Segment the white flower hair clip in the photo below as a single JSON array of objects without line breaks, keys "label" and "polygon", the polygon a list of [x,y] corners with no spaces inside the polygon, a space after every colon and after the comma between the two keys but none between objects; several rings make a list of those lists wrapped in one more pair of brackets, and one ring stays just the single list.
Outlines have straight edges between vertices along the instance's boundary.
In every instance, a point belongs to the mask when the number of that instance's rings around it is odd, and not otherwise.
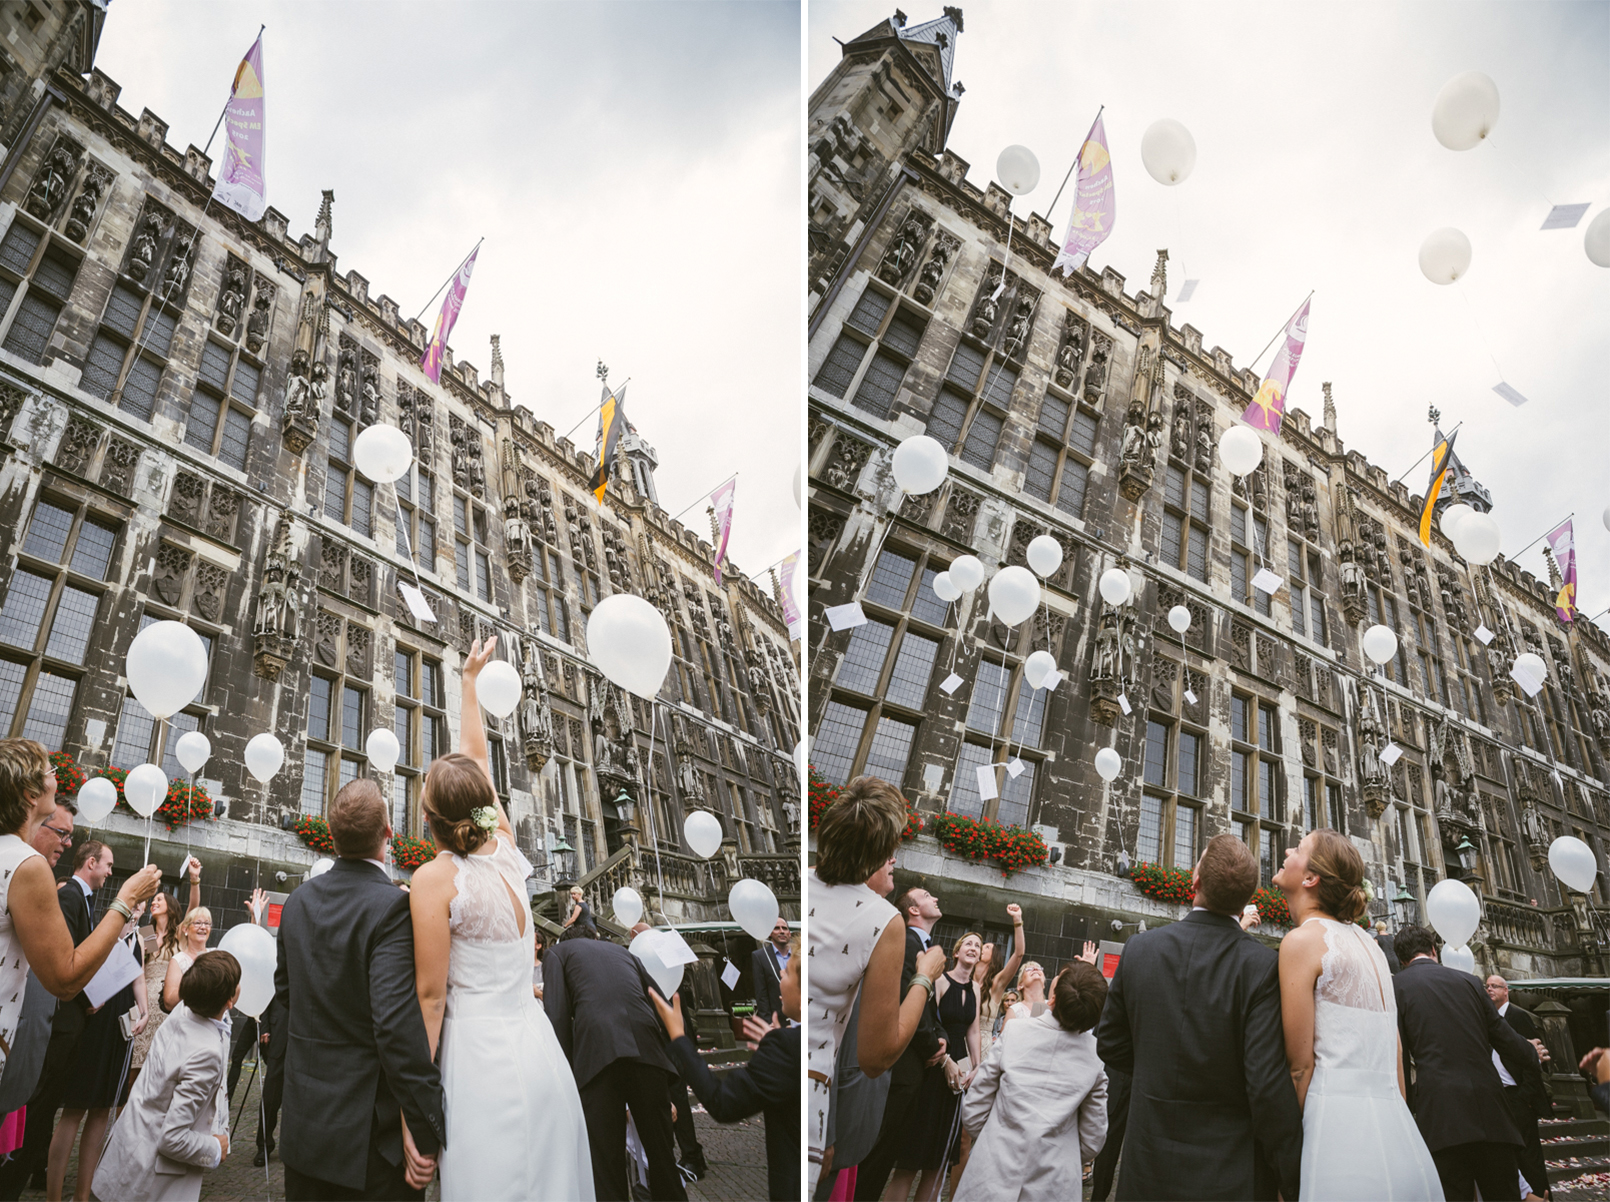
[{"label": "white flower hair clip", "polygon": [[478,827],[489,834],[497,829],[497,813],[495,807],[488,806],[473,809],[470,815],[471,821]]},{"label": "white flower hair clip", "polygon": [[1362,882],[1362,890],[1366,898],[1367,904],[1373,904],[1375,897],[1375,893],[1372,880],[1366,876]]}]

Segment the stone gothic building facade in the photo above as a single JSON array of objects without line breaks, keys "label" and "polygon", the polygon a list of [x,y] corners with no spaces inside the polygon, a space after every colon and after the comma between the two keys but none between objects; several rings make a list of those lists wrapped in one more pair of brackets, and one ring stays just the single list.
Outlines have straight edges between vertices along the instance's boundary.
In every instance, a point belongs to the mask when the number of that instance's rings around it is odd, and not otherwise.
[{"label": "stone gothic building facade", "polygon": [[[1551,588],[1504,560],[1473,570],[1438,532],[1429,551],[1417,539],[1418,498],[1344,443],[1328,382],[1322,425],[1293,410],[1257,472],[1237,484],[1216,456],[1219,434],[1240,417],[1260,380],[1166,308],[1167,251],[1160,251],[1147,287],[1130,292],[1114,268],[1051,276],[1056,241],[1045,217],[1016,217],[1007,261],[1009,193],[975,185],[945,139],[963,89],[950,77],[963,14],[951,9],[917,26],[900,14],[844,44],[841,61],[812,94],[809,115],[809,722],[813,765],[833,783],[867,772],[893,780],[922,811],[959,813],[1037,829],[1051,847],[1051,864],[1012,876],[948,854],[926,833],[901,849],[901,883],[925,882],[946,906],[940,937],[968,928],[1006,937],[1005,901],[1024,904],[1030,951],[1050,968],[1089,938],[1110,941],[1180,909],[1143,895],[1121,875],[1137,861],[1189,868],[1209,837],[1232,831],[1258,856],[1265,883],[1304,831],[1326,825],[1346,833],[1365,857],[1379,916],[1395,923],[1422,911],[1426,892],[1445,876],[1466,879],[1483,892],[1485,917],[1473,947],[1483,967],[1531,977],[1610,969],[1609,897],[1562,894],[1545,861],[1555,835],[1580,835],[1603,861],[1610,844],[1610,640],[1590,622],[1558,623]],[[984,588],[949,607],[931,591],[933,577],[964,553],[996,566],[1023,563],[1029,541],[1049,533],[1064,549],[1039,614],[1014,630],[989,619]],[[930,496],[903,496],[890,473],[893,447],[924,432],[951,451],[948,480]],[[1360,633],[1377,622],[1396,630],[1400,651],[1382,673],[1361,657]],[[1509,676],[1514,657],[1530,650],[1549,666],[1547,685],[1530,699]],[[1023,662],[1033,650],[1050,651],[1066,678],[1050,692],[1028,687]],[[1108,606],[1096,584],[1114,566],[1129,573],[1132,601]],[[859,600],[868,623],[833,633],[823,609]],[[1105,786],[1092,761],[1108,745],[1123,756],[1122,775]],[[983,782],[977,769],[1015,758],[1025,770]],[[1282,580],[1273,596],[1252,587],[1261,566]],[[1183,638],[1165,620],[1180,604],[1192,615]],[[1467,479],[1463,498],[1486,509],[1485,489]],[[1403,752],[1389,767],[1379,757],[1389,743]]]},{"label": "stone gothic building facade", "polygon": [[[313,233],[293,239],[275,208],[254,224],[212,203],[208,158],[167,145],[163,120],[119,108],[118,89],[66,29],[33,60],[34,91],[0,78],[8,142],[0,170],[0,529],[0,733],[30,736],[93,767],[159,761],[177,779],[176,734],[201,729],[214,749],[201,777],[226,816],[159,833],[152,856],[172,872],[189,847],[227,870],[228,905],[256,880],[293,882],[315,857],[290,828],[299,816],[319,816],[343,782],[372,772],[363,748],[373,728],[394,729],[403,753],[394,773],[382,776],[397,832],[421,835],[420,787],[425,766],[456,743],[459,666],[472,639],[493,634],[525,682],[517,714],[489,724],[494,774],[542,891],[579,878],[602,916],[617,885],[635,882],[658,910],[684,921],[722,921],[727,881],[743,874],[769,881],[791,915],[798,913],[797,779],[791,757],[800,730],[798,672],[775,592],[730,568],[717,585],[710,545],[657,506],[653,449],[636,430],[622,439],[623,461],[600,506],[589,489],[593,459],[505,393],[502,351],[493,337],[489,375],[450,357],[437,386],[418,367],[428,333],[355,270],[339,271],[332,247],[335,197],[326,191]],[[607,682],[587,661],[586,620],[595,603],[618,591],[647,597],[672,627],[675,663],[654,711]],[[205,691],[160,733],[126,688],[123,656],[138,629],[164,617],[189,623],[210,651]],[[372,422],[398,424],[415,443],[416,463],[395,487],[368,482],[353,466],[353,439]],[[728,841],[708,865],[683,846],[682,819],[694,808],[717,814]],[[259,732],[273,732],[287,749],[284,768],[266,787],[245,774],[241,750]],[[125,869],[137,861],[145,823],[116,812],[102,829]],[[418,581],[435,621],[412,617],[397,585]],[[96,6],[55,6],[82,21]]]}]

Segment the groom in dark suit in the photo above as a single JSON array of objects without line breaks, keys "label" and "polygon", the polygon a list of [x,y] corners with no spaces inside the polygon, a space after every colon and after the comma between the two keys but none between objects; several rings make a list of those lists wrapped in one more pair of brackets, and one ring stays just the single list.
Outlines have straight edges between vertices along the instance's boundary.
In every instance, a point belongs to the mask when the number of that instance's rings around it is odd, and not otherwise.
[{"label": "groom in dark suit", "polygon": [[298,886],[284,905],[279,929],[274,1014],[285,1015],[286,1045],[282,1062],[271,1059],[271,1086],[283,1089],[281,1147],[287,1202],[421,1199],[445,1137],[443,1095],[438,1070],[431,1057],[415,985],[413,937],[408,894],[397,889],[382,866],[385,847],[391,835],[385,803],[375,782],[362,777],[342,787],[329,811],[329,827],[339,858],[329,871]]},{"label": "groom in dark suit", "polygon": [[1133,1075],[1127,1127],[1116,1197],[1121,1201],[1145,1199],[1263,1199],[1298,1198],[1302,1135],[1301,1116],[1284,1049],[1276,953],[1243,931],[1236,919],[1257,885],[1257,865],[1244,843],[1228,833],[1211,839],[1193,871],[1194,908],[1182,921],[1132,937],[1125,946],[1097,1032],[1098,1053],[1108,1069]]}]

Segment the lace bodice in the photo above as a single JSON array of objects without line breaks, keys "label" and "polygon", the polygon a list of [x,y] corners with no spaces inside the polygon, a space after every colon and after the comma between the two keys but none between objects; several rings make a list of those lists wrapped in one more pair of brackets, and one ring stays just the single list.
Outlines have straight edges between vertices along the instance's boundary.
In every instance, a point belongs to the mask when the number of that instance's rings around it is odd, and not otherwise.
[{"label": "lace bodice", "polygon": [[1369,935],[1356,926],[1322,918],[1308,919],[1323,926],[1326,949],[1315,988],[1314,1046],[1316,1070],[1359,1070],[1396,1077],[1397,1029],[1395,995],[1384,953]]},{"label": "lace bodice", "polygon": [[456,893],[450,904],[449,927],[453,939],[487,943],[515,942],[530,937],[530,918],[524,918],[524,933],[514,907],[523,904],[526,896],[524,881],[533,873],[533,867],[518,849],[499,835],[493,835],[494,849],[490,854],[452,857],[458,871],[455,878]]}]

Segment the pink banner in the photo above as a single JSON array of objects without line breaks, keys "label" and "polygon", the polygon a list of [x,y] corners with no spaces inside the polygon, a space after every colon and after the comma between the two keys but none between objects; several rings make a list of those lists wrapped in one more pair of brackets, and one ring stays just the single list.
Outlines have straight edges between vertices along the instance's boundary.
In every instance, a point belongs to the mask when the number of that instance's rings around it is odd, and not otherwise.
[{"label": "pink banner", "polygon": [[796,637],[796,631],[800,624],[800,612],[795,601],[793,578],[799,562],[799,552],[791,554],[782,561],[780,568],[781,604],[784,618],[789,630],[790,638]]},{"label": "pink banner", "polygon": [[1080,152],[1073,209],[1060,251],[1052,267],[1053,274],[1061,267],[1070,276],[1084,266],[1091,252],[1111,234],[1115,218],[1115,196],[1110,156],[1101,117],[1099,113]]},{"label": "pink banner", "polygon": [[225,114],[226,148],[212,198],[253,222],[258,221],[266,210],[265,145],[262,46],[260,34],[238,68]]},{"label": "pink banner", "polygon": [[720,585],[722,580],[721,567],[724,560],[730,534],[736,477],[717,488],[712,495],[712,504],[715,514],[717,544],[714,557],[716,583]]},{"label": "pink banner", "polygon": [[1558,618],[1562,622],[1571,622],[1576,614],[1577,575],[1574,545],[1574,531],[1572,519],[1567,519],[1564,523],[1546,536],[1562,574],[1562,586],[1556,598],[1555,604]]},{"label": "pink banner", "polygon": [[436,323],[430,343],[421,361],[421,367],[433,383],[439,383],[446,345],[463,304],[478,252],[478,246],[466,259],[450,284]]},{"label": "pink banner", "polygon": [[1284,400],[1304,349],[1308,326],[1311,299],[1305,301],[1286,326],[1282,343],[1258,392],[1243,414],[1243,421],[1256,428],[1278,433],[1284,413]]}]

